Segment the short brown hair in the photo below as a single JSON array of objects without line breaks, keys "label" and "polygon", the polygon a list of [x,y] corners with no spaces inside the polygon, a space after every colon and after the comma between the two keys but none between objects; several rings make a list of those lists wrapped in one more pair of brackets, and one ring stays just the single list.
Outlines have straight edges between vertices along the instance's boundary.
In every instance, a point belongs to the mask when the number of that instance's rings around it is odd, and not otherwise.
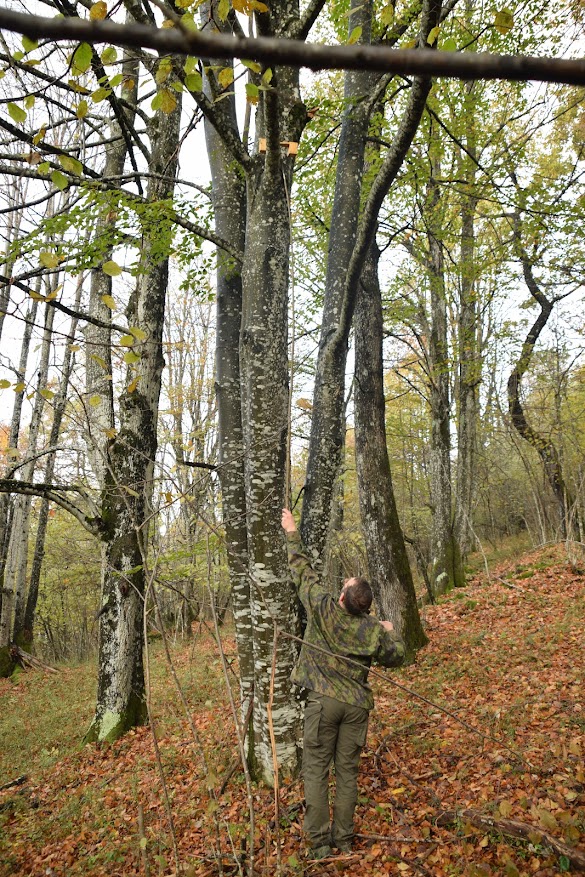
[{"label": "short brown hair", "polygon": [[368,614],[372,603],[373,595],[370,584],[365,578],[359,577],[354,577],[346,588],[344,594],[344,606],[350,614],[357,616]]}]

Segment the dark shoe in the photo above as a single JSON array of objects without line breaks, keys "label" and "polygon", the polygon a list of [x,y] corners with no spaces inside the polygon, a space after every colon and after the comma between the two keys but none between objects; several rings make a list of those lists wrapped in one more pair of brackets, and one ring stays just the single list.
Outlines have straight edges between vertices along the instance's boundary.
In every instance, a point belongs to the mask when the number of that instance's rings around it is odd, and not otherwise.
[{"label": "dark shoe", "polygon": [[313,860],[319,860],[327,858],[332,855],[332,851],[330,846],[325,845],[323,846],[315,847],[308,850],[308,857]]}]

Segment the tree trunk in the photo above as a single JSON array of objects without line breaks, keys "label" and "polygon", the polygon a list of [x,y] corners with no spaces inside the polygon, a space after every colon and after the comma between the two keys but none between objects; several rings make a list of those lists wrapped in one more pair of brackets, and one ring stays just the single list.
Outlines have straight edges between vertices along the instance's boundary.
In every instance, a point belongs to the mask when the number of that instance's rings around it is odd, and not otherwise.
[{"label": "tree trunk", "polygon": [[[466,181],[461,210],[460,307],[458,332],[459,360],[458,401],[458,447],[455,513],[455,536],[464,559],[473,543],[472,526],[474,491],[478,412],[478,390],[481,379],[481,361],[478,348],[479,342],[475,257],[475,214],[477,203],[475,192],[475,176],[476,166],[473,160],[476,152],[473,98],[474,83],[464,83],[464,119],[467,153],[461,157],[461,175]],[[462,581],[454,583],[463,586],[466,582]]]},{"label": "tree trunk", "polygon": [[414,585],[395,501],[386,438],[383,372],[383,320],[378,271],[379,251],[374,241],[362,273],[362,279],[356,305],[355,322],[355,341],[356,355],[354,395],[355,403],[356,465],[360,508],[371,584],[381,618],[391,620],[405,643],[409,657],[427,642],[419,616]]},{"label": "tree trunk", "polygon": [[[325,555],[335,481],[339,469],[344,438],[345,373],[347,357],[347,335],[340,344],[331,345],[340,323],[347,271],[356,241],[361,201],[367,133],[372,108],[366,100],[377,77],[365,71],[347,71],[344,80],[344,102],[348,108],[343,115],[338,152],[334,194],[328,245],[328,257],[324,301],[311,423],[311,432],[300,530],[303,543],[317,566]],[[348,33],[361,26],[360,43],[369,44],[371,37],[373,8],[370,0],[353,10],[348,23]]]},{"label": "tree trunk", "polygon": [[[49,513],[49,502],[46,498],[41,501],[39,513],[33,558],[31,568],[28,592],[22,627],[22,634],[24,641],[32,644],[36,611],[44,553],[46,532]],[[73,318],[71,322],[64,354],[59,390],[55,400],[53,418],[49,440],[49,449],[55,449],[59,438],[63,416],[65,411],[70,378],[74,360],[74,356],[71,346],[74,341],[78,322],[78,318]],[[50,484],[53,480],[56,455],[56,450],[50,450],[46,460],[44,480],[46,484]],[[74,309],[79,310],[82,287],[82,277],[78,282]]]},{"label": "tree trunk", "polygon": [[158,206],[158,213],[144,218],[140,271],[137,286],[127,309],[129,326],[138,330],[145,340],[132,347],[141,357],[128,370],[125,389],[119,399],[119,429],[113,438],[109,438],[102,495],[102,520],[106,529],[103,538],[103,583],[100,617],[98,691],[95,716],[85,740],[113,741],[132,727],[145,722],[146,712],[143,664],[143,618],[146,582],[146,560],[157,437],[158,406],[164,361],[162,351],[165,306],[168,277],[168,255],[172,234],[172,222],[165,214],[166,204],[172,199],[176,172],[181,103],[180,98],[170,114],[159,112],[150,120],[148,133],[151,145],[149,168],[150,178],[147,195],[149,204]]},{"label": "tree trunk", "polygon": [[[364,146],[369,115],[360,119],[359,112],[365,89],[368,73],[346,73],[349,94],[353,95],[354,106],[344,118],[341,137],[347,144],[347,152],[342,153],[340,143],[331,228],[324,310],[315,382],[313,413],[301,528],[303,541],[314,556],[323,556],[331,509],[331,502],[342,444],[341,428],[344,399],[344,382],[348,339],[359,280],[370,245],[375,236],[378,213],[383,201],[395,179],[417,130],[431,85],[430,79],[418,78],[413,79],[410,97],[392,144],[384,158],[379,172],[370,190],[359,227],[356,222],[356,215],[362,195],[361,176],[363,172]],[[422,51],[429,49],[428,37],[433,27],[439,23],[441,0],[425,0],[421,14],[421,26],[418,41]],[[350,19],[350,26],[362,16],[362,41],[369,38],[371,6],[358,6]]]},{"label": "tree trunk", "polygon": [[432,513],[431,540],[431,587],[435,595],[443,594],[460,581],[462,573],[459,547],[453,529],[451,467],[450,403],[449,388],[450,362],[448,343],[447,314],[443,246],[441,239],[443,226],[440,187],[440,160],[437,151],[436,133],[431,132],[431,174],[428,185],[427,202],[427,234],[429,253],[428,271],[431,303],[431,319],[429,349],[429,400],[431,419],[431,436],[429,460],[430,486]]}]

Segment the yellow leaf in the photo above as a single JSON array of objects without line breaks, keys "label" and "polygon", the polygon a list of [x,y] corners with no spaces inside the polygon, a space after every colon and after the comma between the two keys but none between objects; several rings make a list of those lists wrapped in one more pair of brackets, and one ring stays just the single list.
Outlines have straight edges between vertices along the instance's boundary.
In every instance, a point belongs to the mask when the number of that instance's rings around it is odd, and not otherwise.
[{"label": "yellow leaf", "polygon": [[234,80],[234,70],[230,67],[226,67],[219,71],[218,80],[220,87],[225,88],[232,84]]},{"label": "yellow leaf", "polygon": [[130,327],[129,330],[136,340],[140,342],[144,341],[147,337],[147,333],[143,329],[136,327]]},{"label": "yellow leaf", "polygon": [[110,294],[105,294],[101,296],[101,298],[103,303],[112,311],[116,310],[116,304],[114,299]]},{"label": "yellow leaf", "polygon": [[171,504],[173,500],[173,498],[172,493],[168,492],[166,492],[165,497],[166,502],[169,504]]},{"label": "yellow leaf", "polygon": [[44,268],[52,269],[56,267],[59,263],[60,259],[56,254],[45,251],[42,251],[39,255],[39,260]]},{"label": "yellow leaf", "polygon": [[128,385],[127,390],[128,393],[134,393],[137,388],[140,378],[140,376],[138,376]]},{"label": "yellow leaf", "polygon": [[90,406],[95,407],[99,406],[101,403],[101,396],[98,394],[94,394],[89,398],[89,402]]},{"label": "yellow leaf", "polygon": [[126,364],[132,365],[140,360],[140,355],[132,350],[128,350],[124,355],[123,359]]},{"label": "yellow leaf", "polygon": [[162,89],[160,95],[161,93],[161,109],[163,113],[169,114],[176,108],[177,104],[177,99],[171,91],[167,89]]},{"label": "yellow leaf", "polygon": [[120,339],[120,345],[126,347],[132,347],[135,342],[135,337],[131,334],[124,334]]},{"label": "yellow leaf", "polygon": [[104,20],[107,15],[107,4],[102,0],[98,0],[98,2],[94,3],[90,9],[90,20],[94,21],[99,20]]},{"label": "yellow leaf", "polygon": [[308,399],[303,398],[299,398],[296,402],[296,406],[304,410],[311,411],[313,407],[311,403]]},{"label": "yellow leaf", "polygon": [[55,394],[54,392],[50,390],[45,388],[45,389],[40,390],[40,394],[45,400],[49,401],[53,399]]},{"label": "yellow leaf", "polygon": [[24,391],[27,385],[23,382],[19,382],[14,386],[14,390],[16,393],[20,393]]},{"label": "yellow leaf", "polygon": [[437,27],[432,28],[427,38],[427,43],[430,45],[434,45],[437,39],[440,32],[439,26],[435,26]]},{"label": "yellow leaf", "polygon": [[11,386],[11,382],[9,380],[3,379],[1,380],[0,381],[0,389],[6,389],[10,387]]},{"label": "yellow leaf", "polygon": [[104,433],[108,439],[114,439],[116,435],[116,429],[114,428],[107,428],[109,429],[104,429]]},{"label": "yellow leaf", "polygon": [[505,800],[499,803],[499,810],[501,814],[504,818],[508,818],[512,811],[512,804],[508,801]]},{"label": "yellow leaf", "polygon": [[91,358],[95,361],[101,366],[105,372],[108,368],[106,361],[100,356],[96,354],[91,354]]},{"label": "yellow leaf", "polygon": [[494,27],[500,34],[505,35],[512,30],[514,23],[514,16],[508,9],[504,9],[495,13]]}]

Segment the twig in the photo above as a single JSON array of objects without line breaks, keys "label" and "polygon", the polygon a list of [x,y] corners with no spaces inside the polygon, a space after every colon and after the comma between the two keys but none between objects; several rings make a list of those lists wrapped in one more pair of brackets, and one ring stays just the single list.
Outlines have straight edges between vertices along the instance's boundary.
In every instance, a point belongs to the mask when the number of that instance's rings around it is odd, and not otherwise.
[{"label": "twig", "polygon": [[492,830],[501,834],[531,840],[535,835],[537,843],[549,846],[557,855],[566,857],[570,862],[571,866],[580,870],[585,870],[585,850],[569,846],[538,827],[515,820],[505,819],[496,819],[482,814],[474,810],[466,809],[461,811],[451,810],[440,813],[435,821],[438,826],[449,825],[460,820],[464,820],[479,828]]},{"label": "twig", "polygon": [[506,580],[499,576],[494,576],[495,580],[501,583],[505,586],[511,589],[517,590],[525,593],[525,589]]},{"label": "twig", "polygon": [[142,804],[138,803],[138,830],[139,838],[140,856],[145,877],[150,877],[150,871],[147,853],[146,850],[146,838],[144,832],[144,816]]},{"label": "twig", "polygon": [[267,715],[272,754],[273,766],[274,808],[274,814],[276,837],[276,871],[277,875],[281,875],[281,849],[280,828],[279,797],[280,793],[279,784],[278,762],[274,730],[272,710],[274,697],[274,685],[276,670],[276,663],[278,636],[278,628],[276,622],[274,622],[273,649],[273,653],[269,694],[269,698],[267,706]]},{"label": "twig", "polygon": [[15,787],[22,785],[28,780],[28,774],[23,774],[15,779],[4,784],[0,786],[0,791],[6,790]]}]

